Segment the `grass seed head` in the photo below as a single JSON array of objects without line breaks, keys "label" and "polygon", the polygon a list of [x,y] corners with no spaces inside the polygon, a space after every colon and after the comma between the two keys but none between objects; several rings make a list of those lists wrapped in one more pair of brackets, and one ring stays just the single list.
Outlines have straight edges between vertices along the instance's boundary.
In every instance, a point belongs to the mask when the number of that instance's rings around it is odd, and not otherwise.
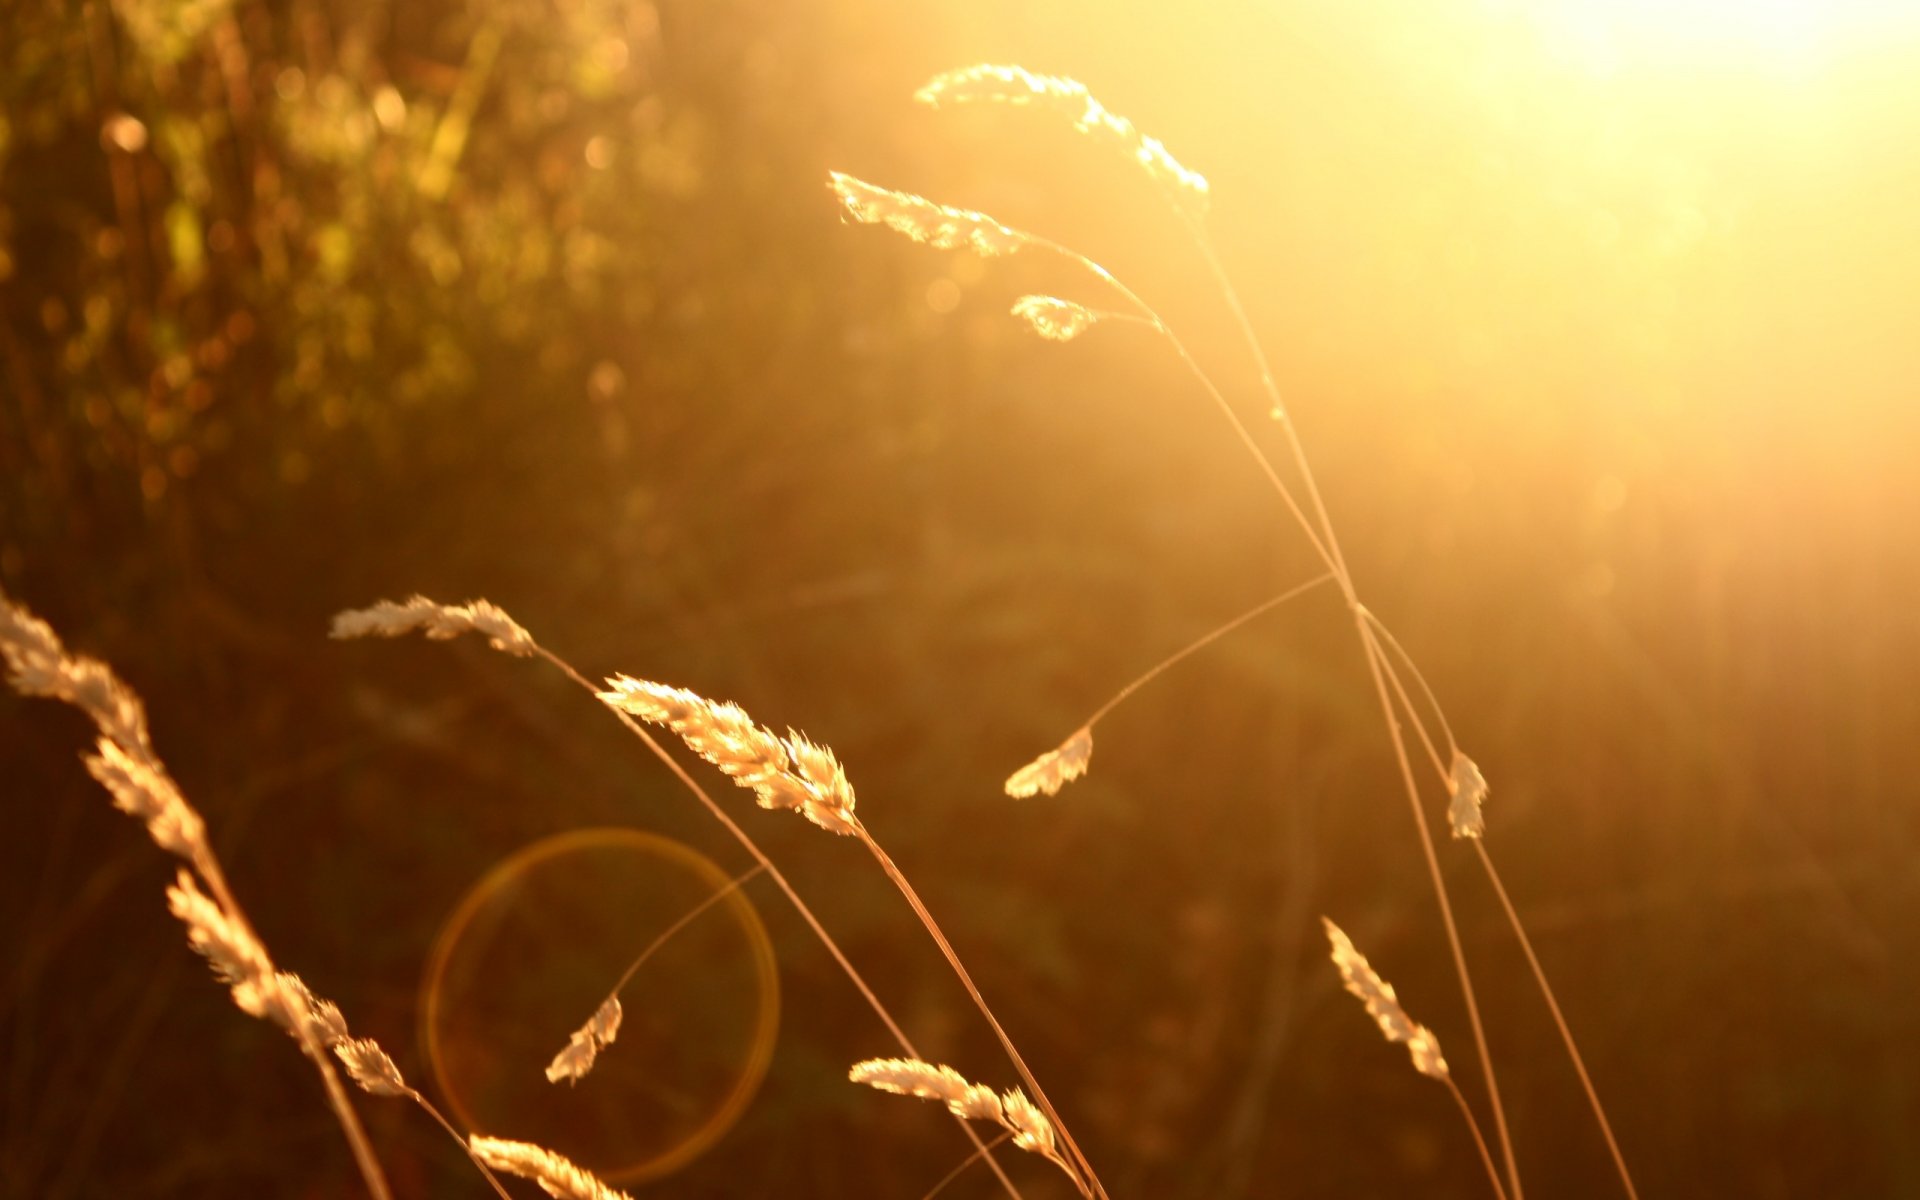
[{"label": "grass seed head", "polygon": [[1028,798],[1043,792],[1050,796],[1058,793],[1065,784],[1084,775],[1088,769],[1093,743],[1091,729],[1083,726],[1058,747],[1045,753],[1010,776],[1004,786],[1006,793],[1015,798]]},{"label": "grass seed head", "polygon": [[1403,1010],[1393,987],[1376,973],[1342,930],[1329,919],[1322,918],[1332,949],[1332,957],[1348,991],[1360,999],[1389,1041],[1407,1045],[1414,1065],[1421,1073],[1435,1079],[1448,1079],[1449,1071],[1436,1038],[1429,1029],[1412,1021]]}]

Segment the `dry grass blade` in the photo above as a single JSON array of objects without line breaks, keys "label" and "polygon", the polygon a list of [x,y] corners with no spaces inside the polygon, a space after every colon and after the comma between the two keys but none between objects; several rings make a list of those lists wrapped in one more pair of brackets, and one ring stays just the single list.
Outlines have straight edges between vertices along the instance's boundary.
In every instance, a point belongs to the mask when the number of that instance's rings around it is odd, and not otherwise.
[{"label": "dry grass blade", "polygon": [[545,1070],[546,1079],[552,1083],[577,1081],[591,1070],[601,1050],[616,1039],[624,1015],[618,997],[608,997],[583,1026],[570,1035],[568,1045],[559,1052]]},{"label": "dry grass blade", "polygon": [[1478,839],[1483,837],[1485,829],[1483,806],[1489,791],[1488,785],[1477,764],[1463,753],[1455,750],[1448,777],[1448,787],[1450,794],[1449,819],[1453,837]]},{"label": "dry grass blade", "polygon": [[382,601],[363,609],[343,611],[334,617],[330,637],[345,640],[373,637],[400,637],[417,631],[434,640],[449,640],[470,632],[486,637],[493,649],[525,658],[536,651],[531,635],[503,611],[485,600],[475,600],[466,605],[443,605],[416,594],[404,603]]},{"label": "dry grass blade", "polygon": [[1207,179],[1179,163],[1158,139],[1143,135],[1130,120],[1108,110],[1078,81],[1065,77],[1041,75],[1017,66],[983,64],[942,73],[916,92],[917,100],[936,107],[944,103],[999,103],[1045,107],[1059,111],[1073,121],[1076,129],[1109,143],[1141,165],[1152,179],[1173,191],[1197,212],[1204,215],[1210,195]]},{"label": "dry grass blade", "polygon": [[1013,253],[1040,244],[1036,238],[1002,224],[984,213],[938,204],[915,194],[885,189],[838,171],[831,171],[829,185],[848,216],[860,223],[885,225],[919,242],[941,249],[966,248],[987,257]]},{"label": "dry grass blade", "polygon": [[560,1155],[533,1144],[474,1135],[468,1138],[469,1148],[477,1160],[492,1168],[531,1180],[557,1200],[631,1200],[628,1194],[611,1187],[589,1172]]},{"label": "dry grass blade", "polygon": [[624,676],[608,679],[608,690],[597,694],[604,703],[648,723],[668,728],[696,753],[753,793],[762,807],[793,809],[827,831],[847,836],[857,832],[854,792],[834,754],[791,730],[784,740],[756,723],[737,704],[712,702],[687,690]]},{"label": "dry grass blade", "polygon": [[942,1102],[956,1115],[967,1119],[993,1121],[1008,1131],[1016,1147],[1042,1156],[1067,1174],[1084,1194],[1090,1192],[1077,1170],[1061,1152],[1051,1121],[1017,1087],[997,1096],[991,1088],[970,1082],[951,1067],[910,1059],[881,1058],[856,1063],[849,1071],[849,1080],[886,1092]]},{"label": "dry grass blade", "polygon": [[1049,796],[1057,794],[1065,784],[1086,774],[1093,746],[1091,727],[1082,727],[1058,747],[1045,753],[1010,776],[1004,786],[1006,793],[1015,798],[1028,798],[1043,792]]},{"label": "dry grass blade", "polygon": [[1348,991],[1360,998],[1389,1041],[1407,1045],[1414,1065],[1421,1073],[1435,1079],[1450,1081],[1450,1074],[1436,1038],[1429,1029],[1412,1021],[1403,1010],[1392,986],[1376,973],[1342,930],[1329,919],[1322,918],[1332,949],[1332,956]]}]

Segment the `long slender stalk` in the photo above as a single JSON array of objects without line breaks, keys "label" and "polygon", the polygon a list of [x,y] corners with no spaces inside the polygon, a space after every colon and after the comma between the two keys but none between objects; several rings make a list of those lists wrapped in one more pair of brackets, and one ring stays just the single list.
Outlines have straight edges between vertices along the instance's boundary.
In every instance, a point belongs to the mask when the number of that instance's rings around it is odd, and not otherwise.
[{"label": "long slender stalk", "polygon": [[1124,686],[1079,726],[1089,729],[1121,703],[1161,674],[1181,661],[1258,617],[1294,598],[1334,578],[1334,573],[1328,571],[1282,592],[1213,629],[1162,660]]},{"label": "long slender stalk", "polygon": [[[1375,636],[1383,641],[1383,648],[1390,648],[1411,674],[1439,723],[1447,744],[1447,759],[1460,750],[1443,708],[1421,670],[1406,649],[1378,617],[1369,610],[1362,610]],[[1413,710],[1409,703],[1408,708],[1411,717]],[[1447,775],[1444,766],[1441,774]],[[1394,673],[1389,665],[1389,673]],[[1414,718],[1417,727],[1418,719]]]},{"label": "long slender stalk", "polygon": [[1510,900],[1483,840],[1476,838],[1471,840],[1537,983],[1595,1116],[1627,1195],[1633,1200],[1639,1199],[1623,1155],[1573,1036],[1528,936]]},{"label": "long slender stalk", "polygon": [[862,823],[856,822],[855,834],[871,853],[919,919],[997,1037],[1005,1053],[1048,1118],[1075,1162],[1082,1191],[1105,1200],[1108,1194],[1043,1089],[1027,1065],[935,920],[903,873]]},{"label": "long slender stalk", "polygon": [[676,934],[709,909],[729,896],[753,878],[765,872],[766,866],[757,864],[733,878],[685,913],[653,939],[631,962],[610,990],[607,999],[614,999],[623,991],[641,967]]},{"label": "long slender stalk", "polygon": [[[391,1200],[391,1192],[383,1170],[326,1048],[315,1035],[308,1022],[296,1020],[290,1029],[303,1052],[313,1063],[321,1077],[328,1101],[349,1144],[361,1176],[374,1200]],[[229,888],[222,869],[211,848],[203,845],[193,854],[193,869],[204,879],[217,902],[234,922],[259,944],[264,945]]]},{"label": "long slender stalk", "polygon": [[[220,923],[233,931],[221,938],[232,945],[216,954],[200,941],[193,943],[215,964],[233,967],[226,981],[236,986],[235,1001],[248,1014],[283,1025],[319,1073],[331,1108],[352,1151],[359,1172],[374,1200],[392,1200],[388,1182],[310,1014],[292,1011],[291,992],[232,891],[206,835],[204,821],[174,785],[152,745],[142,701],[103,663],[71,655],[51,628],[0,593],[0,663],[5,663],[8,684],[23,696],[46,696],[80,709],[98,728],[100,755],[86,758],[89,770],[123,810],[144,820],[157,846],[183,860],[192,870],[182,870],[183,886],[191,888],[194,875],[207,886]],[[255,990],[253,1003],[242,1002],[238,988],[244,982]],[[204,933],[196,918],[183,915],[192,936]],[[174,907],[178,891],[169,891],[169,907]],[[285,1002],[270,1010],[268,1000]]]},{"label": "long slender stalk", "polygon": [[936,1196],[970,1167],[984,1152],[1000,1145],[1013,1136],[1012,1131],[1007,1131],[994,1138],[979,1150],[975,1151],[949,1171],[945,1176],[924,1194],[921,1200],[933,1200]]},{"label": "long slender stalk", "polygon": [[[1420,809],[1419,796],[1405,744],[1382,673],[1381,653],[1374,642],[1335,531],[1294,423],[1288,416],[1269,363],[1241,303],[1203,228],[1190,215],[1182,214],[1258,366],[1265,389],[1317,519],[1319,543],[1331,563],[1354,616],[1355,628],[1388,730],[1443,921],[1487,1087],[1506,1168],[1512,1200],[1523,1200],[1523,1192],[1495,1073],[1472,982],[1428,825]],[[1284,488],[1281,493],[1298,518],[1300,509]],[[1242,435],[1252,452],[1265,459],[1249,436]]]},{"label": "long slender stalk", "polygon": [[1476,997],[1430,831],[1420,805],[1418,791],[1404,739],[1392,707],[1377,652],[1366,634],[1365,626],[1357,621],[1362,647],[1388,729],[1413,818],[1420,833],[1420,843],[1438,903],[1453,960],[1462,985],[1463,998],[1483,1070],[1508,1173],[1512,1200],[1520,1200],[1523,1196],[1514,1155]]},{"label": "long slender stalk", "polygon": [[416,1090],[408,1089],[408,1097],[423,1109],[461,1146],[462,1150],[485,1177],[496,1194],[503,1200],[512,1200],[495,1174],[473,1150],[469,1139],[461,1134],[425,1096]]},{"label": "long slender stalk", "polygon": [[1203,386],[1298,523],[1309,542],[1334,575],[1354,616],[1356,634],[1368,666],[1395,753],[1441,914],[1492,1107],[1513,1200],[1524,1200],[1517,1167],[1484,1027],[1431,834],[1423,816],[1406,749],[1381,673],[1380,653],[1371,638],[1364,606],[1360,603],[1333,526],[1295,427],[1288,416],[1269,364],[1241,304],[1202,227],[1187,214],[1182,215],[1255,358],[1274,414],[1279,421],[1314,514],[1310,519],[1235,411],[1174,331],[1148,304],[1109,272],[1085,256],[1045,238],[1035,241],[1081,264],[1115,288],[1152,321]]},{"label": "long slender stalk", "polygon": [[[1480,861],[1539,988],[1603,1136],[1629,1200],[1638,1200],[1637,1190],[1574,1037],[1521,920],[1510,899],[1483,838],[1470,838]],[[1401,704],[1420,737],[1443,787],[1449,780],[1449,767],[1419,717],[1405,686],[1388,662],[1387,673]],[[1372,627],[1393,645],[1422,688],[1443,727],[1453,752],[1451,733],[1445,730],[1445,717],[1415,665],[1376,617]]]},{"label": "long slender stalk", "polygon": [[1481,1129],[1457,1084],[1449,1076],[1444,1081],[1450,1093],[1461,1110],[1471,1132],[1495,1193],[1496,1200],[1506,1200],[1506,1194],[1498,1168],[1495,1164]]},{"label": "long slender stalk", "polygon": [[[611,712],[654,754],[773,880],[908,1057],[918,1059],[924,1057],[781,871],[729,814],[641,723],[617,708]],[[956,1115],[955,1120],[1013,1200],[1023,1200],[1021,1193],[969,1122]],[[596,698],[601,691],[558,655],[536,644],[534,652]]]}]

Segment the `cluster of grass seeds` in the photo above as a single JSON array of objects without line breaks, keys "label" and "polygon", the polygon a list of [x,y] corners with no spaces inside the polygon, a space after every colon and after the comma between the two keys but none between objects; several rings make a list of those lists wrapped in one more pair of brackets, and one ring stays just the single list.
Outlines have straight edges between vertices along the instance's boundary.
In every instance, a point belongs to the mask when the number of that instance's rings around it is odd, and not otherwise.
[{"label": "cluster of grass seeds", "polygon": [[[1107,1200],[1107,1189],[927,908],[856,809],[854,789],[834,752],[793,730],[782,736],[733,705],[686,689],[620,674],[597,687],[493,603],[448,605],[419,596],[338,614],[334,638],[478,635],[503,654],[544,660],[587,691],[638,738],[753,858],[755,865],[683,917],[644,949],[546,1068],[548,1082],[579,1084],[616,1041],[623,1015],[620,994],[637,969],[664,941],[734,889],[762,875],[774,883],[826,948],[898,1045],[901,1057],[867,1059],[850,1068],[853,1083],[943,1103],[974,1149],[933,1191],[975,1162],[984,1163],[1014,1200],[1022,1195],[992,1151],[1005,1142],[1048,1161],[1090,1200]],[[1634,1187],[1575,1043],[1485,847],[1487,783],[1478,765],[1459,748],[1433,691],[1389,628],[1362,604],[1287,406],[1204,227],[1211,194],[1206,180],[1075,81],[1011,66],[981,65],[939,75],[917,93],[925,104],[1009,104],[1059,119],[1131,159],[1163,194],[1218,284],[1259,369],[1268,408],[1300,482],[1298,492],[1283,481],[1256,437],[1164,319],[1135,292],[1085,254],[980,213],[832,171],[827,182],[846,219],[891,229],[928,246],[996,256],[1028,251],[1058,254],[1084,270],[1120,307],[1055,296],[1022,296],[1011,313],[1042,339],[1066,343],[1103,324],[1141,328],[1163,340],[1186,366],[1264,473],[1319,562],[1319,573],[1201,636],[1121,688],[1055,747],[1012,774],[1004,788],[1013,797],[1054,796],[1088,771],[1097,721],[1168,668],[1266,612],[1331,582],[1346,607],[1389,733],[1462,990],[1504,1175],[1431,1030],[1407,1017],[1396,994],[1331,920],[1324,920],[1334,967],[1389,1041],[1405,1045],[1418,1073],[1445,1084],[1466,1120],[1498,1200],[1523,1200],[1521,1183],[1468,967],[1460,946],[1402,719],[1412,728],[1445,796],[1452,838],[1469,846],[1485,869],[1543,993],[1630,1198]],[[503,1198],[495,1170],[532,1180],[552,1196],[576,1200],[615,1200],[623,1195],[555,1152],[526,1143],[459,1133],[405,1080],[389,1055],[370,1039],[353,1037],[338,1009],[275,966],[230,891],[206,839],[204,825],[153,751],[139,700],[104,665],[68,654],[48,626],[0,596],[0,644],[14,689],[71,703],[94,719],[100,734],[87,766],[122,809],[144,821],[155,843],[185,863],[168,895],[169,907],[245,1013],[281,1024],[313,1061],[372,1196],[387,1200],[387,1183],[332,1064],[337,1060],[364,1092],[413,1100],[452,1135]],[[727,810],[653,734],[665,731],[769,809],[786,809],[864,849],[905,900],[995,1035],[1022,1086],[996,1092],[925,1058],[785,876]],[[993,1141],[982,1140],[975,1123],[1000,1128]]]}]

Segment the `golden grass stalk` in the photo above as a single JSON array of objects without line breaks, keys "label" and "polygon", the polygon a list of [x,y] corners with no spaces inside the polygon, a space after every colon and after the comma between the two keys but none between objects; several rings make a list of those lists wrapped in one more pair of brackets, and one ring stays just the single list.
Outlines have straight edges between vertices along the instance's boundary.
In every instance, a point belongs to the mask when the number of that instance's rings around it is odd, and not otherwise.
[{"label": "golden grass stalk", "polygon": [[833,753],[791,730],[785,739],[758,725],[736,704],[711,702],[690,691],[620,675],[608,680],[608,690],[597,694],[602,702],[648,723],[668,728],[698,755],[721,770],[742,787],[753,791],[760,806],[772,809],[792,809],[829,832],[849,836],[856,831],[854,791]]},{"label": "golden grass stalk", "polygon": [[1008,1131],[1016,1147],[1041,1156],[1065,1172],[1083,1194],[1091,1193],[1076,1167],[1062,1154],[1051,1122],[1018,1087],[997,1095],[991,1088],[970,1082],[951,1067],[910,1059],[880,1058],[859,1062],[849,1070],[849,1080],[881,1091],[943,1102],[954,1115],[970,1120],[992,1121]]},{"label": "golden grass stalk", "polygon": [[51,697],[75,706],[92,719],[99,732],[96,753],[85,760],[91,774],[107,789],[117,807],[143,820],[157,845],[189,864],[168,891],[169,908],[186,925],[191,946],[208,958],[243,1012],[282,1024],[314,1064],[368,1191],[378,1200],[390,1200],[385,1175],[316,1032],[323,1023],[306,1002],[311,993],[286,983],[246,920],[205,837],[204,822],[171,779],[152,746],[143,705],[135,693],[100,661],[68,654],[51,627],[0,593],[0,657],[5,660],[10,685],[22,695]]},{"label": "golden grass stalk", "polygon": [[916,93],[916,100],[937,107],[944,103],[1000,103],[1041,107],[1056,111],[1072,120],[1076,129],[1110,145],[1138,163],[1156,183],[1160,183],[1195,212],[1204,215],[1209,199],[1209,184],[1203,176],[1181,165],[1158,139],[1143,135],[1131,121],[1105,108],[1082,83],[1069,78],[1037,74],[1017,66],[982,64],[939,74]]},{"label": "golden grass stalk", "polygon": [[[1163,320],[1115,279],[1112,283],[1149,316],[1206,389],[1334,577],[1354,617],[1355,629],[1393,749],[1444,927],[1490,1099],[1513,1200],[1522,1200],[1522,1189],[1494,1069],[1471,978],[1434,846],[1421,809],[1418,788],[1384,675],[1387,659],[1376,643],[1298,433],[1289,416],[1263,348],[1205,230],[1202,211],[1169,188],[1169,194],[1222,293],[1259,370],[1273,418],[1279,422],[1313,515],[1309,516],[1215,384]],[[1013,66],[955,71],[947,88],[921,91],[919,99],[936,103],[942,91],[951,90],[955,97],[979,87],[979,99],[1018,102],[1016,83],[1025,89],[1028,104],[1039,98],[1054,101],[1074,93],[1073,81],[1054,81]]]},{"label": "golden grass stalk", "polygon": [[[1525,957],[1581,1085],[1629,1200],[1637,1200],[1637,1190],[1596,1088],[1530,938],[1508,894],[1483,837],[1473,837],[1472,845]],[[1415,664],[1391,633],[1369,613],[1376,634],[1393,648],[1426,697],[1456,760],[1448,766],[1392,662],[1382,659],[1387,674],[1402,708],[1419,736],[1432,766],[1442,783],[1454,792],[1458,759],[1463,758],[1436,697]],[[1484,777],[1479,778],[1479,789],[1485,791]],[[1472,775],[1480,777],[1476,765]]]},{"label": "golden grass stalk", "polygon": [[855,815],[853,791],[833,753],[793,732],[784,740],[758,725],[736,705],[712,702],[686,690],[623,676],[609,679],[610,690],[597,693],[602,702],[632,718],[671,729],[695,752],[757,795],[764,808],[793,808],[830,832],[856,837],[875,859],[923,925],[1038,1102],[1053,1129],[1058,1129],[1077,1178],[1084,1180],[1089,1196],[1105,1192],[1037,1081],[922,900],[900,869]]},{"label": "golden grass stalk", "polygon": [[1332,958],[1348,991],[1360,999],[1388,1041],[1407,1045],[1413,1065],[1419,1072],[1444,1084],[1461,1112],[1478,1149],[1496,1197],[1505,1200],[1507,1193],[1478,1122],[1450,1074],[1435,1034],[1425,1026],[1411,1020],[1400,1005],[1393,986],[1378,975],[1345,934],[1330,918],[1321,918],[1331,945]]},{"label": "golden grass stalk", "polygon": [[[315,1066],[368,1189],[377,1200],[390,1200],[384,1173],[328,1057],[331,1048],[356,1084],[373,1095],[411,1097],[461,1144],[465,1142],[424,1097],[406,1086],[392,1060],[370,1039],[352,1039],[338,1006],[315,995],[298,976],[279,970],[241,910],[206,839],[203,820],[186,799],[152,748],[142,703],[102,662],[68,655],[51,628],[0,594],[0,657],[5,657],[11,684],[23,694],[55,697],[74,705],[92,717],[101,733],[86,766],[120,809],[143,820],[157,845],[187,862],[167,891],[169,911],[185,925],[190,946],[207,960],[244,1014],[276,1023],[292,1037]],[[485,614],[468,609],[469,618],[498,638],[504,628]],[[509,1200],[490,1171],[475,1161],[502,1200]]]},{"label": "golden grass stalk", "polygon": [[987,257],[1013,253],[1040,244],[1039,239],[1004,225],[983,213],[939,204],[918,195],[879,187],[842,172],[831,171],[829,184],[847,216],[862,224],[883,224],[917,241],[939,249],[965,248]]},{"label": "golden grass stalk", "polygon": [[628,1194],[611,1187],[589,1172],[557,1153],[529,1143],[473,1135],[468,1138],[468,1145],[477,1160],[495,1169],[531,1180],[557,1200],[632,1200]]},{"label": "golden grass stalk", "polygon": [[334,1004],[315,997],[297,977],[283,974],[280,978],[289,993],[303,1000],[307,1020],[319,1040],[333,1052],[357,1087],[376,1097],[408,1099],[422,1109],[459,1145],[501,1200],[511,1200],[489,1166],[471,1151],[466,1137],[421,1093],[407,1084],[398,1066],[373,1037],[353,1037],[341,1012]]},{"label": "golden grass stalk", "polygon": [[[609,706],[615,717],[683,784],[690,794],[724,827],[775,883],[907,1056],[918,1057],[918,1051],[907,1034],[809,906],[756,842],[638,720],[621,706]],[[925,922],[1015,1062],[1029,1082],[1032,1074],[1028,1073],[950,949],[891,862],[870,838],[862,838]],[[971,1125],[956,1116],[956,1122],[1012,1200],[1021,1200],[1020,1192]],[[564,659],[530,639],[533,652],[590,694],[599,697],[603,692]]]},{"label": "golden grass stalk", "polygon": [[1097,709],[1064,743],[1013,773],[1003,786],[1007,794],[1016,798],[1027,798],[1041,792],[1054,796],[1066,783],[1086,774],[1092,749],[1092,730],[1095,724],[1131,695],[1181,661],[1257,617],[1335,577],[1329,571],[1282,592],[1202,635],[1128,683]]},{"label": "golden grass stalk", "polygon": [[645,962],[677,933],[751,879],[763,873],[764,866],[755,865],[732,879],[685,913],[659,934],[630,962],[599,1007],[587,1021],[570,1035],[568,1044],[558,1053],[544,1071],[549,1083],[576,1082],[590,1072],[601,1052],[617,1038],[623,1014],[618,997]]}]

